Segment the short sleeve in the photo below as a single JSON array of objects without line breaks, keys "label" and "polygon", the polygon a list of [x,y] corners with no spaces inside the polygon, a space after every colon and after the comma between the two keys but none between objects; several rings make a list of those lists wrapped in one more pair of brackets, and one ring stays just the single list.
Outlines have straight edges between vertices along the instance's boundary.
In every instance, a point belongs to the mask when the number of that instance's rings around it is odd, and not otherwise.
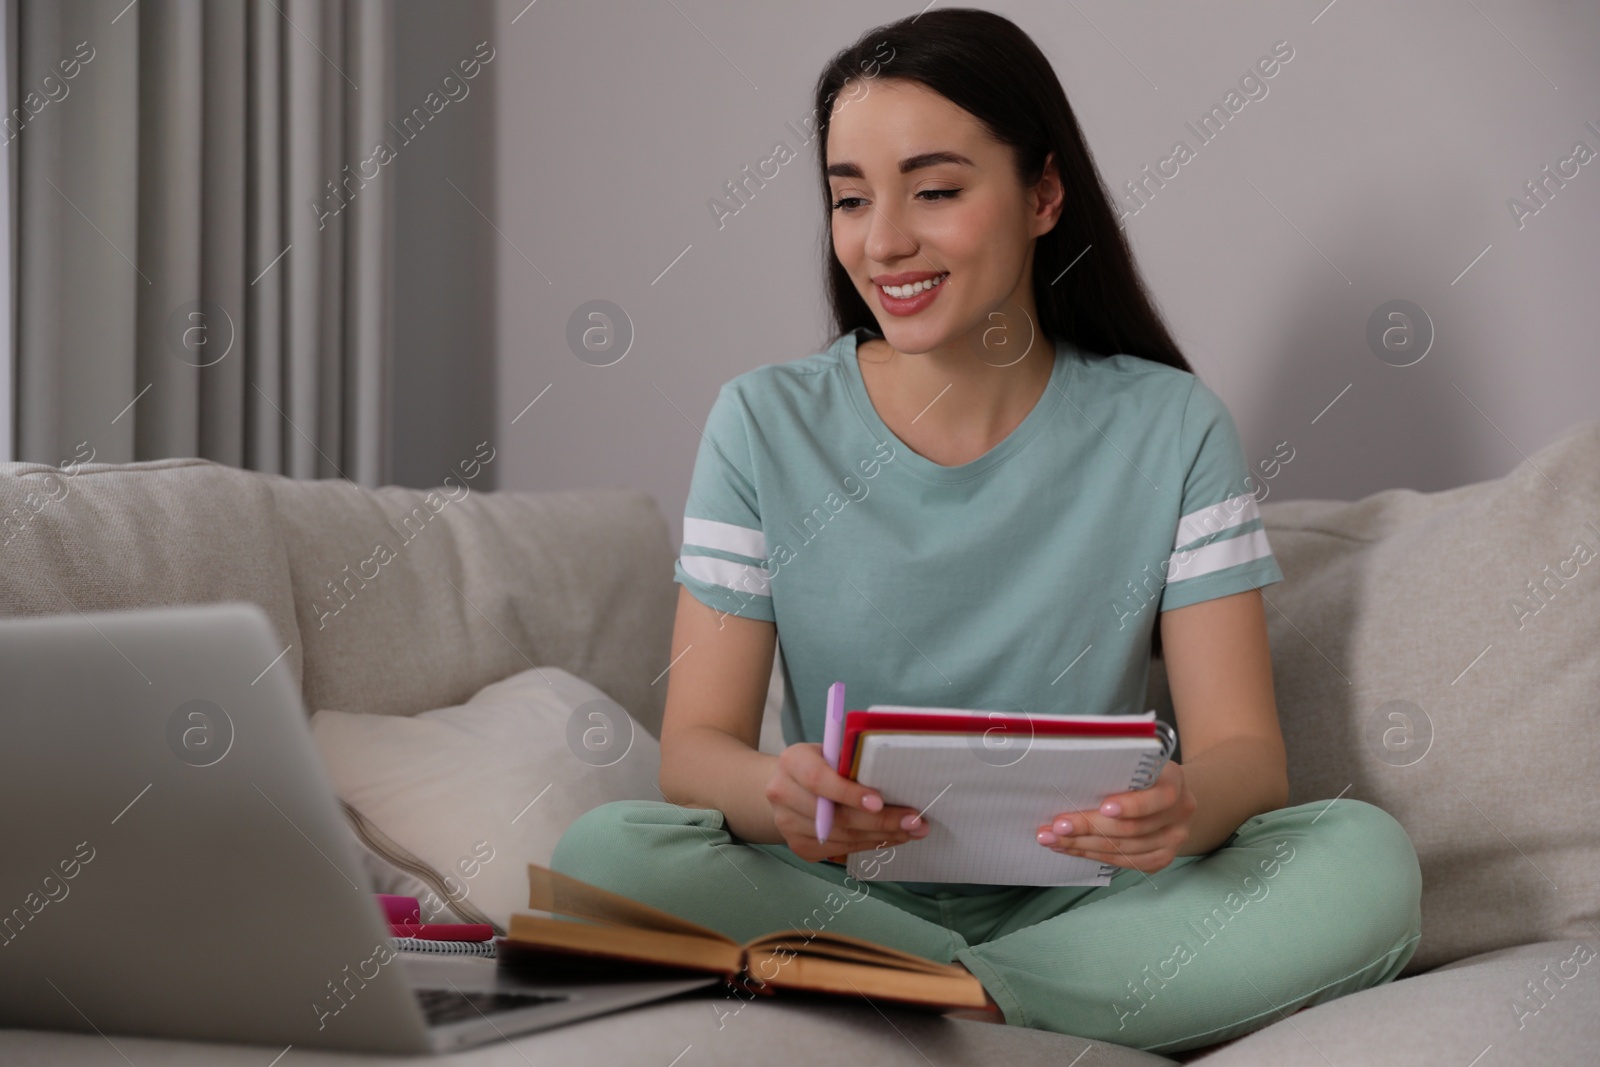
[{"label": "short sleeve", "polygon": [[774,621],[765,538],[759,513],[757,489],[750,475],[749,414],[737,391],[724,384],[711,409],[698,451],[684,514],[682,550],[675,564],[675,581],[685,586],[699,601],[716,610],[758,620]]},{"label": "short sleeve", "polygon": [[1161,599],[1161,612],[1279,582],[1284,578],[1268,543],[1235,423],[1223,400],[1196,378],[1187,401],[1180,432],[1180,447],[1188,463],[1178,524]]}]

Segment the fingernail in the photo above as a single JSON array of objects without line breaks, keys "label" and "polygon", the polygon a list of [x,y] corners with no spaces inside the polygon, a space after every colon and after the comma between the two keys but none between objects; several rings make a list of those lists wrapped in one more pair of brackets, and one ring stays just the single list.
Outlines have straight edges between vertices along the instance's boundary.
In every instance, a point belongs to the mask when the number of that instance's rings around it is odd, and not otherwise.
[{"label": "fingernail", "polygon": [[911,832],[914,837],[920,838],[926,836],[932,829],[924,822],[920,822]]},{"label": "fingernail", "polygon": [[1053,828],[1057,835],[1062,836],[1070,836],[1075,832],[1071,820],[1061,819],[1054,823]]},{"label": "fingernail", "polygon": [[1056,835],[1048,831],[1040,831],[1037,835],[1038,842],[1042,845],[1051,845],[1055,843],[1057,839]]},{"label": "fingernail", "polygon": [[915,814],[904,816],[901,821],[902,829],[911,830],[920,824],[920,818]]},{"label": "fingernail", "polygon": [[1114,801],[1107,801],[1102,806],[1100,810],[1104,814],[1108,816],[1115,816],[1120,815],[1121,809],[1120,804]]},{"label": "fingernail", "polygon": [[868,794],[863,798],[862,805],[867,810],[875,812],[881,810],[883,803],[882,798],[875,794]]}]

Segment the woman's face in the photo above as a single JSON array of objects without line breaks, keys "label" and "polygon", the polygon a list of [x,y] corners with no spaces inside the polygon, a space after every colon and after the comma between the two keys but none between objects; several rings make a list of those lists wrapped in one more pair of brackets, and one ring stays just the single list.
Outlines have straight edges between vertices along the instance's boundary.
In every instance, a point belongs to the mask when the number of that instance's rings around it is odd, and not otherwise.
[{"label": "woman's face", "polygon": [[1016,178],[1012,149],[991,139],[975,117],[919,83],[891,78],[849,85],[832,112],[826,150],[832,202],[832,239],[835,253],[874,315],[887,342],[901,352],[919,353],[950,345],[1015,353],[1026,348],[1036,332],[1037,318],[1031,284],[1033,238],[1052,229],[1061,208],[1061,191],[1051,166],[1037,190],[1025,190]]}]

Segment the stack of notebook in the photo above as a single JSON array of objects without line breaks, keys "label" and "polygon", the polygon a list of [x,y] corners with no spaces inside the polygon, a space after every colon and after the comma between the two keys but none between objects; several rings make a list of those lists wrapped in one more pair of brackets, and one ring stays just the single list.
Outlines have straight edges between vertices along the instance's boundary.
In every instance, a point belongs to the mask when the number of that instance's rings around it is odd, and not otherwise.
[{"label": "stack of notebook", "polygon": [[494,929],[490,924],[470,923],[423,923],[420,902],[416,897],[380,893],[375,895],[390,925],[392,947],[399,951],[495,957]]},{"label": "stack of notebook", "polygon": [[1037,843],[1037,828],[1065,812],[1096,809],[1108,795],[1149,787],[1175,748],[1176,734],[1151,711],[1139,715],[1087,716],[1037,716],[965,709],[877,705],[846,712],[838,772],[879,792],[887,804],[909,806],[923,813],[931,832],[925,837],[894,846],[891,853],[870,850],[837,857],[857,879],[1014,885],[1106,885],[1117,867],[1059,853]]}]

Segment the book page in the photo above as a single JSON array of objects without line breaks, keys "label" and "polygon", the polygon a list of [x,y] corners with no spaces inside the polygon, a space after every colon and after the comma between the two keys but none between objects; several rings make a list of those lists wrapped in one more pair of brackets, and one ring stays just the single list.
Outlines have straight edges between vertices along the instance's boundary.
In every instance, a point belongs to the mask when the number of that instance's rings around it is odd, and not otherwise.
[{"label": "book page", "polygon": [[842,934],[791,930],[765,935],[748,943],[751,953],[771,951],[781,946],[795,953],[853,961],[865,964],[943,974],[952,972],[954,965],[941,963],[916,955]]},{"label": "book page", "polygon": [[931,830],[927,837],[896,845],[887,860],[876,853],[851,852],[847,870],[862,881],[964,882],[1006,885],[1106,885],[1112,873],[1096,861],[1059,854],[1037,843],[1036,828],[1059,813],[1096,808],[1107,795],[1129,791],[1142,761],[1159,759],[1163,746],[1159,738],[1034,736],[1014,753],[984,750],[980,734],[874,732],[861,734],[861,753],[856,780],[879,791],[887,803],[922,810]]},{"label": "book page", "polygon": [[596,957],[631,963],[646,963],[733,975],[742,969],[744,950],[731,941],[707,939],[693,935],[621,926],[568,921],[522,913],[512,913],[506,939],[519,950],[524,958],[541,951],[585,957]]},{"label": "book page", "polygon": [[533,863],[528,863],[530,889],[529,907],[537,910],[600,922],[707,938],[733,945],[733,940],[720,933],[650,906]]},{"label": "book page", "polygon": [[816,956],[778,957],[753,949],[748,973],[761,975],[772,987],[832,993],[858,1000],[863,996],[873,1000],[891,1000],[907,1004],[942,1009],[982,1008],[988,1003],[985,991],[977,977],[957,967],[937,974],[867,966]]}]

